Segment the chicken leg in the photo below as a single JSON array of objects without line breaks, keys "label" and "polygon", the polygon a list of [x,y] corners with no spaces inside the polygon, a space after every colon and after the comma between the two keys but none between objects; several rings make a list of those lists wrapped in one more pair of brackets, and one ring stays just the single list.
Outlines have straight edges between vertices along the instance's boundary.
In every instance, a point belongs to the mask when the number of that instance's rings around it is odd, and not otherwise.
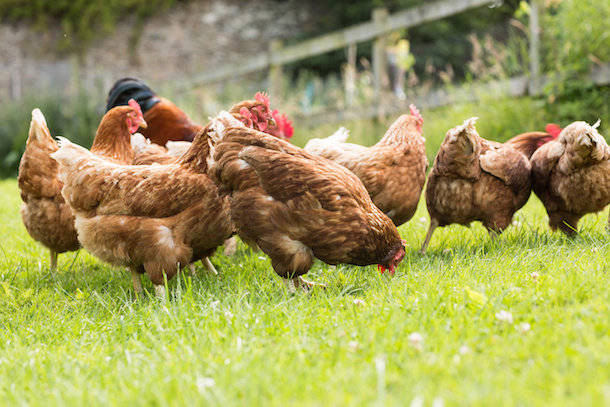
[{"label": "chicken leg", "polygon": [[131,272],[132,282],[134,290],[137,294],[142,294],[143,290],[141,282],[140,273],[136,270],[132,269]]},{"label": "chicken leg", "polygon": [[207,270],[213,274],[216,275],[218,275],[218,273],[214,266],[211,262],[208,256],[203,259],[203,263]]},{"label": "chicken leg", "polygon": [[426,236],[424,242],[420,251],[421,254],[425,254],[427,248],[431,238],[434,231],[439,225],[438,221],[434,219],[431,219],[430,225]]},{"label": "chicken leg", "polygon": [[166,295],[166,292],[165,285],[161,284],[162,285],[154,285],[156,297],[161,299],[165,299]]},{"label": "chicken leg", "polygon": [[57,269],[58,254],[56,251],[52,250],[50,250],[50,268],[51,272],[55,272]]},{"label": "chicken leg", "polygon": [[194,263],[190,263],[188,266],[189,272],[192,278],[193,277],[196,275],[196,269]]}]

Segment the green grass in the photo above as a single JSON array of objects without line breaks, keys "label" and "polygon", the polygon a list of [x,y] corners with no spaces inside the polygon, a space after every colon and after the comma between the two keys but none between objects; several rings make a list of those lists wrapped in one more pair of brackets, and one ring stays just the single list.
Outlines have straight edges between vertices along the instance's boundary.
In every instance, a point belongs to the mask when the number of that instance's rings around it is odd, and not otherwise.
[{"label": "green grass", "polygon": [[[15,180],[0,182],[0,222],[3,233],[0,255],[0,400],[7,405],[170,405],[205,404],[236,405],[409,405],[414,399],[428,406],[441,400],[446,405],[610,405],[610,341],[609,240],[604,228],[607,214],[584,217],[579,237],[571,239],[549,232],[541,203],[534,197],[515,217],[520,226],[512,226],[494,243],[478,223],[469,228],[454,226],[441,229],[434,236],[427,257],[416,253],[425,233],[427,219],[423,203],[413,220],[399,230],[408,243],[407,255],[394,277],[380,276],[374,267],[328,266],[317,262],[307,277],[329,286],[306,295],[289,295],[273,272],[267,257],[240,244],[237,255],[228,259],[219,251],[213,259],[221,276],[210,276],[199,265],[198,276],[170,281],[171,298],[164,302],[151,297],[135,298],[128,273],[102,263],[83,251],[61,255],[58,273],[48,273],[48,252],[28,236],[17,213],[20,202]],[[513,323],[501,322],[495,315],[502,310],[512,313]],[[416,332],[424,339],[419,345],[408,338]],[[145,287],[152,293],[152,285],[147,280]],[[525,322],[532,328],[522,333]]]}]

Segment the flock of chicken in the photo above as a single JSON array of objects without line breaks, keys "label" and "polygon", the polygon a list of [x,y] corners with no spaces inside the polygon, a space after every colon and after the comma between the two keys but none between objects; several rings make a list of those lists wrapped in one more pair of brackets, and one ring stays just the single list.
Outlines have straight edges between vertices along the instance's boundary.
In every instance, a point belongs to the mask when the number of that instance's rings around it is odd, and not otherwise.
[{"label": "flock of chicken", "polygon": [[[405,245],[396,228],[413,217],[426,180],[428,165],[422,133],[423,118],[414,106],[394,122],[380,141],[370,148],[345,142],[349,133],[343,128],[326,139],[313,139],[302,149],[289,143],[293,128],[284,115],[270,109],[268,96],[260,94],[221,113],[204,126],[194,124],[186,114],[137,79],[127,78],[117,81],[109,93],[107,106],[90,151],[59,137],[59,146],[52,137],[39,109],[33,111],[28,140],[20,165],[18,181],[23,202],[21,214],[29,234],[51,250],[51,269],[57,268],[57,254],[83,247],[105,262],[130,268],[135,291],[142,291],[140,274],[147,273],[158,296],[165,296],[165,282],[183,268],[201,260],[209,270],[216,271],[209,258],[221,244],[230,250],[233,234],[269,255],[274,269],[292,290],[314,285],[302,278],[317,258],[329,264],[377,265],[393,274],[405,254]],[[547,125],[547,131],[522,134],[503,144],[480,138],[473,118],[448,131],[427,180],[426,203],[432,221],[421,251],[425,251],[435,227],[479,221],[492,233],[500,233],[511,223],[512,215],[526,203],[532,188],[547,208],[551,228],[574,234],[579,219],[585,214],[603,210],[610,202],[610,149],[594,125],[576,121],[563,129]]]}]

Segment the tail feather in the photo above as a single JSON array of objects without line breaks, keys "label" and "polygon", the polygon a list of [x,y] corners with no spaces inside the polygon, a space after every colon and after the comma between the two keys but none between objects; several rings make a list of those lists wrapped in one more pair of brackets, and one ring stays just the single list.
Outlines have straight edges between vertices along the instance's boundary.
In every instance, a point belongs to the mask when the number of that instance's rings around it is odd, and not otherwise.
[{"label": "tail feather", "polygon": [[32,118],[31,120],[28,138],[33,140],[37,140],[41,141],[46,140],[54,143],[47,125],[45,118],[40,109],[37,108],[32,111]]},{"label": "tail feather", "polygon": [[246,127],[241,121],[237,119],[230,113],[226,111],[222,111],[214,118],[209,118],[210,122],[208,126],[208,137],[209,153],[206,160],[209,169],[210,168],[215,165],[214,154],[215,156],[215,148],[214,146],[224,138],[227,132],[226,130],[231,127]]},{"label": "tail feather", "polygon": [[141,154],[148,150],[151,143],[149,139],[145,138],[142,134],[138,133],[134,133],[131,137],[131,141],[130,141],[132,149],[133,149],[135,154]]},{"label": "tail feather", "polygon": [[82,159],[83,155],[88,156],[93,155],[90,151],[83,147],[78,145],[71,142],[66,138],[62,137],[57,137],[57,141],[59,149],[50,155],[51,157],[63,166],[70,166],[75,163]]},{"label": "tail feather", "polygon": [[341,127],[330,136],[325,138],[314,138],[309,140],[303,149],[311,153],[321,155],[332,146],[346,142],[350,135],[349,130],[344,127]]},{"label": "tail feather", "polygon": [[559,138],[560,142],[572,146],[571,150],[578,156],[587,161],[587,156],[594,161],[599,161],[605,159],[610,153],[610,149],[604,138],[597,129],[600,123],[599,120],[592,126],[582,121],[578,121],[571,124],[563,130]]},{"label": "tail feather", "polygon": [[[476,143],[474,136],[476,133],[476,127],[475,127],[478,117],[473,117],[464,121],[462,125],[455,127],[451,129],[447,132],[446,138],[450,143],[454,143],[459,142],[460,145],[464,145],[465,149],[470,149],[469,153],[473,153],[472,149]],[[462,142],[467,141],[467,144]]]},{"label": "tail feather", "polygon": [[337,131],[330,136],[326,138],[326,140],[338,143],[342,143],[346,142],[349,137],[350,134],[348,129],[344,127],[340,127]]},{"label": "tail feather", "polygon": [[215,143],[223,139],[226,133],[226,130],[231,127],[245,127],[245,125],[240,121],[236,119],[233,115],[226,111],[221,111],[215,118],[211,118],[209,135],[211,140]]},{"label": "tail feather", "polygon": [[176,157],[181,156],[190,148],[192,143],[187,141],[168,141],[166,144],[167,153],[172,156]]},{"label": "tail feather", "polygon": [[129,100],[132,99],[136,100],[144,113],[161,101],[154,91],[142,81],[136,78],[127,77],[117,80],[110,90],[108,94],[106,109],[107,112],[114,107],[123,105],[127,105]]},{"label": "tail feather", "polygon": [[527,133],[521,134],[510,139],[505,144],[510,146],[525,155],[529,159],[534,153],[537,149],[546,143],[553,140],[555,138],[552,135],[546,132],[531,132]]}]

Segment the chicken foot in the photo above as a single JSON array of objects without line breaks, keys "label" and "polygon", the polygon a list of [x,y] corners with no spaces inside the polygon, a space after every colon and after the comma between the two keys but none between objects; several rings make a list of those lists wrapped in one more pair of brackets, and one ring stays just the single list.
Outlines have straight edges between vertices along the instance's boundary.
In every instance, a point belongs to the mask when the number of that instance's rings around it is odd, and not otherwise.
[{"label": "chicken foot", "polygon": [[431,239],[432,235],[434,231],[439,225],[438,221],[434,219],[431,219],[430,225],[426,236],[424,242],[420,251],[421,254],[425,254],[427,248]]},{"label": "chicken foot", "polygon": [[[143,289],[141,281],[141,273],[136,269],[131,269],[131,274],[133,287],[136,294],[143,294]],[[156,297],[164,299],[166,295],[166,290],[164,284],[154,285]]]},{"label": "chicken foot", "polygon": [[318,283],[306,280],[300,276],[299,277],[283,279],[283,282],[287,288],[290,293],[292,294],[296,293],[299,288],[304,292],[309,292],[315,287],[327,288],[326,284]]}]

